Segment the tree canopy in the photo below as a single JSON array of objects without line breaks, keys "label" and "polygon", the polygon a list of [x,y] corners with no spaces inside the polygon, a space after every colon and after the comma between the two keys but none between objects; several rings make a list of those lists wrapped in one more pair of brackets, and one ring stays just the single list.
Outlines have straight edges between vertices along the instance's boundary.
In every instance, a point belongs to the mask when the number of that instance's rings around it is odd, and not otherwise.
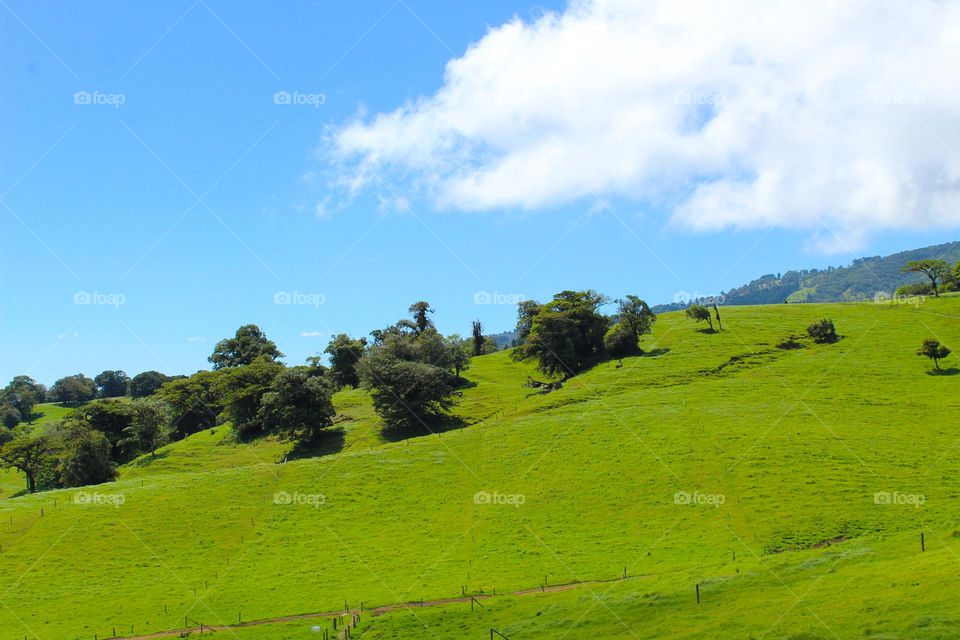
[{"label": "tree canopy", "polygon": [[266,358],[275,361],[283,357],[275,343],[267,338],[265,334],[257,325],[249,324],[239,328],[233,337],[222,340],[217,343],[212,354],[208,360],[212,363],[214,370],[248,365],[261,358]]}]

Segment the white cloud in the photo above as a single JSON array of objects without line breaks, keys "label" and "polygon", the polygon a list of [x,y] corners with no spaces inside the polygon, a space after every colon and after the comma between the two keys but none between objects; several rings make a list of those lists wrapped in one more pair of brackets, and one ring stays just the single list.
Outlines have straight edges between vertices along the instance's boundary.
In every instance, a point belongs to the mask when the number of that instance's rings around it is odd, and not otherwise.
[{"label": "white cloud", "polygon": [[541,209],[587,197],[618,197],[666,210],[672,223],[693,230],[782,227],[815,230],[823,249],[851,246],[877,229],[950,227],[960,222],[960,3],[925,1],[822,0],[818,2],[598,0],[574,2],[563,14],[548,13],[529,24],[518,19],[494,29],[447,66],[443,86],[433,95],[369,118],[365,113],[332,134],[332,150],[344,171],[340,182],[354,189],[384,179],[426,194],[437,207],[473,211],[507,208]]},{"label": "white cloud", "polygon": [[301,332],[300,333],[300,337],[319,337],[323,335],[322,332],[318,331],[303,331]]}]

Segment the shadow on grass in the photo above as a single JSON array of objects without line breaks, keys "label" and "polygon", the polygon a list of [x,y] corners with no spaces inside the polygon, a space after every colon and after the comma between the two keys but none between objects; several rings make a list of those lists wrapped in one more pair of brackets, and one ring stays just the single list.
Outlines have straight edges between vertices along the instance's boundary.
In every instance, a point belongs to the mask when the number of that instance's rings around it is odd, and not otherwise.
[{"label": "shadow on grass", "polygon": [[934,369],[927,372],[927,375],[934,376],[952,376],[960,374],[960,368],[954,367],[943,369]]},{"label": "shadow on grass", "polygon": [[709,335],[719,333],[715,328],[711,328],[707,327],[708,328],[702,328],[696,329],[697,332],[703,334],[707,334]]},{"label": "shadow on grass", "polygon": [[332,455],[344,450],[346,431],[341,427],[326,429],[314,441],[297,443],[285,456],[281,461],[288,461]]},{"label": "shadow on grass", "polygon": [[458,389],[465,389],[477,387],[477,382],[465,378],[461,378],[456,382],[455,387]]},{"label": "shadow on grass", "polygon": [[458,416],[444,416],[425,420],[426,424],[418,422],[413,426],[390,427],[385,428],[380,432],[385,441],[396,442],[412,438],[440,434],[449,431],[461,429],[468,426],[466,421]]}]

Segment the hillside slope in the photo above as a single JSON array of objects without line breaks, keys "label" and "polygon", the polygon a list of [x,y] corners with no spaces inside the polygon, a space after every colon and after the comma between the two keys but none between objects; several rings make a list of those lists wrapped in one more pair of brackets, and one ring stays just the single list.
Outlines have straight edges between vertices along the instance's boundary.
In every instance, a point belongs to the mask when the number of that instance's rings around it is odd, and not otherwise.
[{"label": "hillside slope", "polygon": [[[277,464],[267,455],[240,465],[188,462],[220,445],[207,433],[172,446],[160,465],[125,469],[121,481],[83,491],[66,490],[0,501],[1,638],[88,638],[181,628],[189,620],[220,624],[374,604],[528,589],[547,584],[643,575],[650,585],[629,580],[611,587],[492,602],[480,626],[464,607],[384,615],[357,630],[371,638],[486,637],[487,625],[514,625],[515,638],[562,637],[574,626],[602,637],[782,637],[801,633],[845,636],[886,633],[886,637],[927,637],[960,619],[952,588],[957,586],[958,523],[957,355],[946,359],[947,375],[928,375],[931,365],[913,352],[930,335],[960,350],[960,298],[946,298],[917,305],[785,305],[726,309],[723,333],[705,334],[679,313],[661,316],[646,344],[648,355],[600,365],[544,396],[522,385],[532,368],[502,352],[474,359],[455,428],[437,435],[381,435],[362,392],[351,390],[338,407],[359,417],[334,453]],[[776,346],[821,316],[833,317],[843,340],[784,351]],[[301,622],[232,633],[232,637],[265,639],[305,637],[309,624]],[[713,594],[701,609],[688,609],[695,582]],[[919,532],[926,532],[927,556],[917,550]],[[890,505],[875,502],[876,494],[894,496]],[[744,611],[763,612],[748,624]],[[921,496],[905,504],[895,496]]]}]

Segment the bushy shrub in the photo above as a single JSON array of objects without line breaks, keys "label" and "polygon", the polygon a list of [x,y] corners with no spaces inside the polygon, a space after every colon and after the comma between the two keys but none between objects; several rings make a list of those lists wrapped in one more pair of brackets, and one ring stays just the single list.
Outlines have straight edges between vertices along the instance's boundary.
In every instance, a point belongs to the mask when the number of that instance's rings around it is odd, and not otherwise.
[{"label": "bushy shrub", "polygon": [[834,324],[832,320],[824,318],[813,323],[806,329],[808,334],[817,344],[826,344],[836,342],[839,338]]}]

